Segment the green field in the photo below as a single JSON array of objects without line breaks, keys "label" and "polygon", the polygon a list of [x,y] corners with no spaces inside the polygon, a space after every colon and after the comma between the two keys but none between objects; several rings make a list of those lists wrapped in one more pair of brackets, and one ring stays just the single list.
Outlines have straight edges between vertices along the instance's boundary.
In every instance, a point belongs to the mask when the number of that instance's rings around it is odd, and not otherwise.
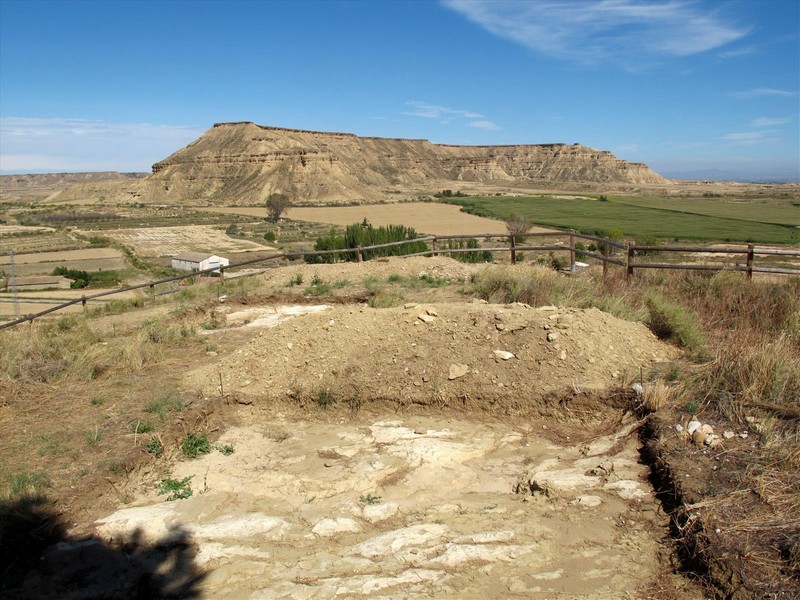
[{"label": "green field", "polygon": [[447,199],[448,203],[460,205],[467,213],[506,220],[511,214],[525,215],[536,224],[591,233],[601,233],[616,229],[631,237],[654,236],[667,239],[792,244],[800,243],[800,208],[786,203],[733,202],[719,199],[671,199],[651,197],[613,197],[606,201],[585,198],[567,199],[544,196],[525,197],[473,197]]}]

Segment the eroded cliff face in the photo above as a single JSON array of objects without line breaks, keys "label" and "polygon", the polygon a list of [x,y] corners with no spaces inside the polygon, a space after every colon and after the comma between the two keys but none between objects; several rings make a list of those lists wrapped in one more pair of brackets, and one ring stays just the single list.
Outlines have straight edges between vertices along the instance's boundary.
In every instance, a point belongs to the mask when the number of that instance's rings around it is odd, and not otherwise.
[{"label": "eroded cliff face", "polygon": [[140,198],[145,201],[222,201],[240,204],[261,203],[271,192],[282,192],[302,201],[346,201],[384,198],[388,189],[400,188],[433,191],[443,182],[473,182],[515,185],[536,182],[578,182],[644,184],[662,184],[668,182],[645,165],[621,160],[609,153],[579,145],[554,144],[499,146],[465,146],[435,145],[426,140],[360,137],[344,133],[328,133],[267,127],[245,122],[217,124],[194,142],[153,166],[153,172],[142,184]]}]

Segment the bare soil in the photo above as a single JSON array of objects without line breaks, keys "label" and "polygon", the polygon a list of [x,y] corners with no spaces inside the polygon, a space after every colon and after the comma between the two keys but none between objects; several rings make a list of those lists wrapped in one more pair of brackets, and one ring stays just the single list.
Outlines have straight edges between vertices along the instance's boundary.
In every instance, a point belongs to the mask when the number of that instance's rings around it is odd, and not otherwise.
[{"label": "bare soil", "polygon": [[[472,235],[490,233],[505,234],[506,230],[504,222],[468,214],[461,211],[459,207],[442,204],[412,202],[408,203],[329,207],[296,207],[288,209],[284,215],[286,218],[311,222],[320,222],[343,227],[366,219],[375,226],[385,226],[391,224],[400,224],[412,227],[419,233],[444,235],[453,234],[465,234]],[[228,214],[237,214],[264,217],[266,212],[263,208],[245,207],[229,207],[227,208],[207,208],[203,210]],[[551,231],[544,228],[535,228],[530,231]]]},{"label": "bare soil", "polygon": [[210,252],[221,254],[228,252],[243,252],[263,250],[269,247],[250,241],[234,238],[217,228],[201,225],[188,225],[184,226],[106,230],[86,233],[106,236],[130,248],[138,255],[144,257],[155,257],[170,256],[187,251]]}]

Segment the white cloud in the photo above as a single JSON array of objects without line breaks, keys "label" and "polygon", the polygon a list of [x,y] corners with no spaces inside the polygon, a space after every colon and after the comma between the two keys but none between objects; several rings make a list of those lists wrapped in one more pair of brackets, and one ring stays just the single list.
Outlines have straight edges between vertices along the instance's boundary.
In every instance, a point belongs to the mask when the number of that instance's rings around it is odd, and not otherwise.
[{"label": "white cloud", "polygon": [[146,123],[119,123],[86,119],[3,117],[0,121],[0,139],[2,143],[2,153],[0,157],[0,172],[58,171],[86,171],[105,170],[128,171],[149,171],[151,165],[176,151],[202,134],[203,130],[191,126],[150,124]]},{"label": "white cloud", "polygon": [[753,120],[749,126],[761,128],[766,127],[772,127],[782,125],[791,122],[791,119],[787,118],[773,118],[761,117]]},{"label": "white cloud", "polygon": [[759,88],[733,93],[732,95],[737,98],[742,99],[749,99],[767,97],[787,97],[796,96],[797,92],[773,89],[769,88]]},{"label": "white cloud", "polygon": [[747,145],[759,144],[777,141],[769,136],[773,133],[773,130],[762,130],[762,131],[730,133],[722,136],[723,140],[734,144]]},{"label": "white cloud", "polygon": [[501,129],[498,125],[491,121],[487,120],[480,120],[467,123],[468,126],[472,127],[491,131],[495,131]]},{"label": "white cloud", "polygon": [[758,52],[758,48],[754,46],[748,46],[740,48],[734,49],[718,53],[719,58],[728,59],[754,54]]},{"label": "white cloud", "polygon": [[471,120],[465,123],[465,124],[470,127],[491,131],[501,130],[501,127],[481,114],[470,110],[456,109],[442,106],[420,101],[409,101],[405,103],[414,110],[401,113],[410,116],[432,119],[436,120],[443,124],[447,124],[455,121],[459,123],[464,124],[464,120]]},{"label": "white cloud", "polygon": [[471,111],[449,108],[418,101],[408,101],[407,105],[413,107],[414,110],[410,112],[404,112],[405,115],[442,120],[447,123],[455,118],[483,118],[483,115]]},{"label": "white cloud", "polygon": [[632,69],[666,57],[688,56],[717,48],[745,37],[750,29],[727,24],[715,11],[704,10],[693,1],[613,0],[534,0],[527,2],[503,0],[443,0],[443,5],[459,13],[495,35],[515,42],[547,55],[586,64],[613,62]]}]

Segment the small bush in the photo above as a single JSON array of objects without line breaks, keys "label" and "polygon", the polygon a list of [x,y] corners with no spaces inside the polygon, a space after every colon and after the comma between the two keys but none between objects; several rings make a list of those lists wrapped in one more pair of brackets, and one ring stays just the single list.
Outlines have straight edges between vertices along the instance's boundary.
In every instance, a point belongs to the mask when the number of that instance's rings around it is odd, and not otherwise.
[{"label": "small bush", "polygon": [[372,308],[380,309],[381,308],[390,308],[402,305],[404,303],[405,299],[403,295],[393,290],[380,290],[368,299],[368,305]]},{"label": "small bush", "polygon": [[235,450],[233,445],[229,444],[218,444],[214,447],[222,454],[227,456],[233,454]]},{"label": "small bush", "polygon": [[165,501],[172,501],[189,498],[193,493],[193,492],[189,484],[193,476],[189,476],[179,481],[171,478],[161,480],[157,487],[157,491],[159,495],[169,494]]},{"label": "small bush", "polygon": [[267,231],[263,236],[264,240],[271,243],[272,242],[276,242],[277,238],[276,234],[272,231]]},{"label": "small bush", "polygon": [[333,392],[328,388],[323,388],[318,391],[314,397],[314,401],[320,408],[326,409],[330,406],[334,404],[335,400],[335,396]]},{"label": "small bush", "polygon": [[298,273],[292,277],[289,281],[287,285],[287,287],[298,286],[302,284],[303,282],[303,278],[302,274]]},{"label": "small bush", "polygon": [[99,444],[102,439],[102,434],[96,426],[95,429],[84,432],[84,436],[87,443],[90,447],[95,447]]},{"label": "small bush", "polygon": [[157,457],[161,456],[163,452],[163,445],[159,438],[153,437],[145,444],[145,448],[148,453],[153,454]]},{"label": "small bush", "polygon": [[135,434],[140,434],[152,432],[155,428],[152,422],[145,420],[139,419],[136,421],[131,423],[131,432]]},{"label": "small bush", "polygon": [[210,451],[210,445],[206,434],[197,434],[190,432],[181,444],[181,449],[186,456],[192,459],[204,454],[208,454]]}]

